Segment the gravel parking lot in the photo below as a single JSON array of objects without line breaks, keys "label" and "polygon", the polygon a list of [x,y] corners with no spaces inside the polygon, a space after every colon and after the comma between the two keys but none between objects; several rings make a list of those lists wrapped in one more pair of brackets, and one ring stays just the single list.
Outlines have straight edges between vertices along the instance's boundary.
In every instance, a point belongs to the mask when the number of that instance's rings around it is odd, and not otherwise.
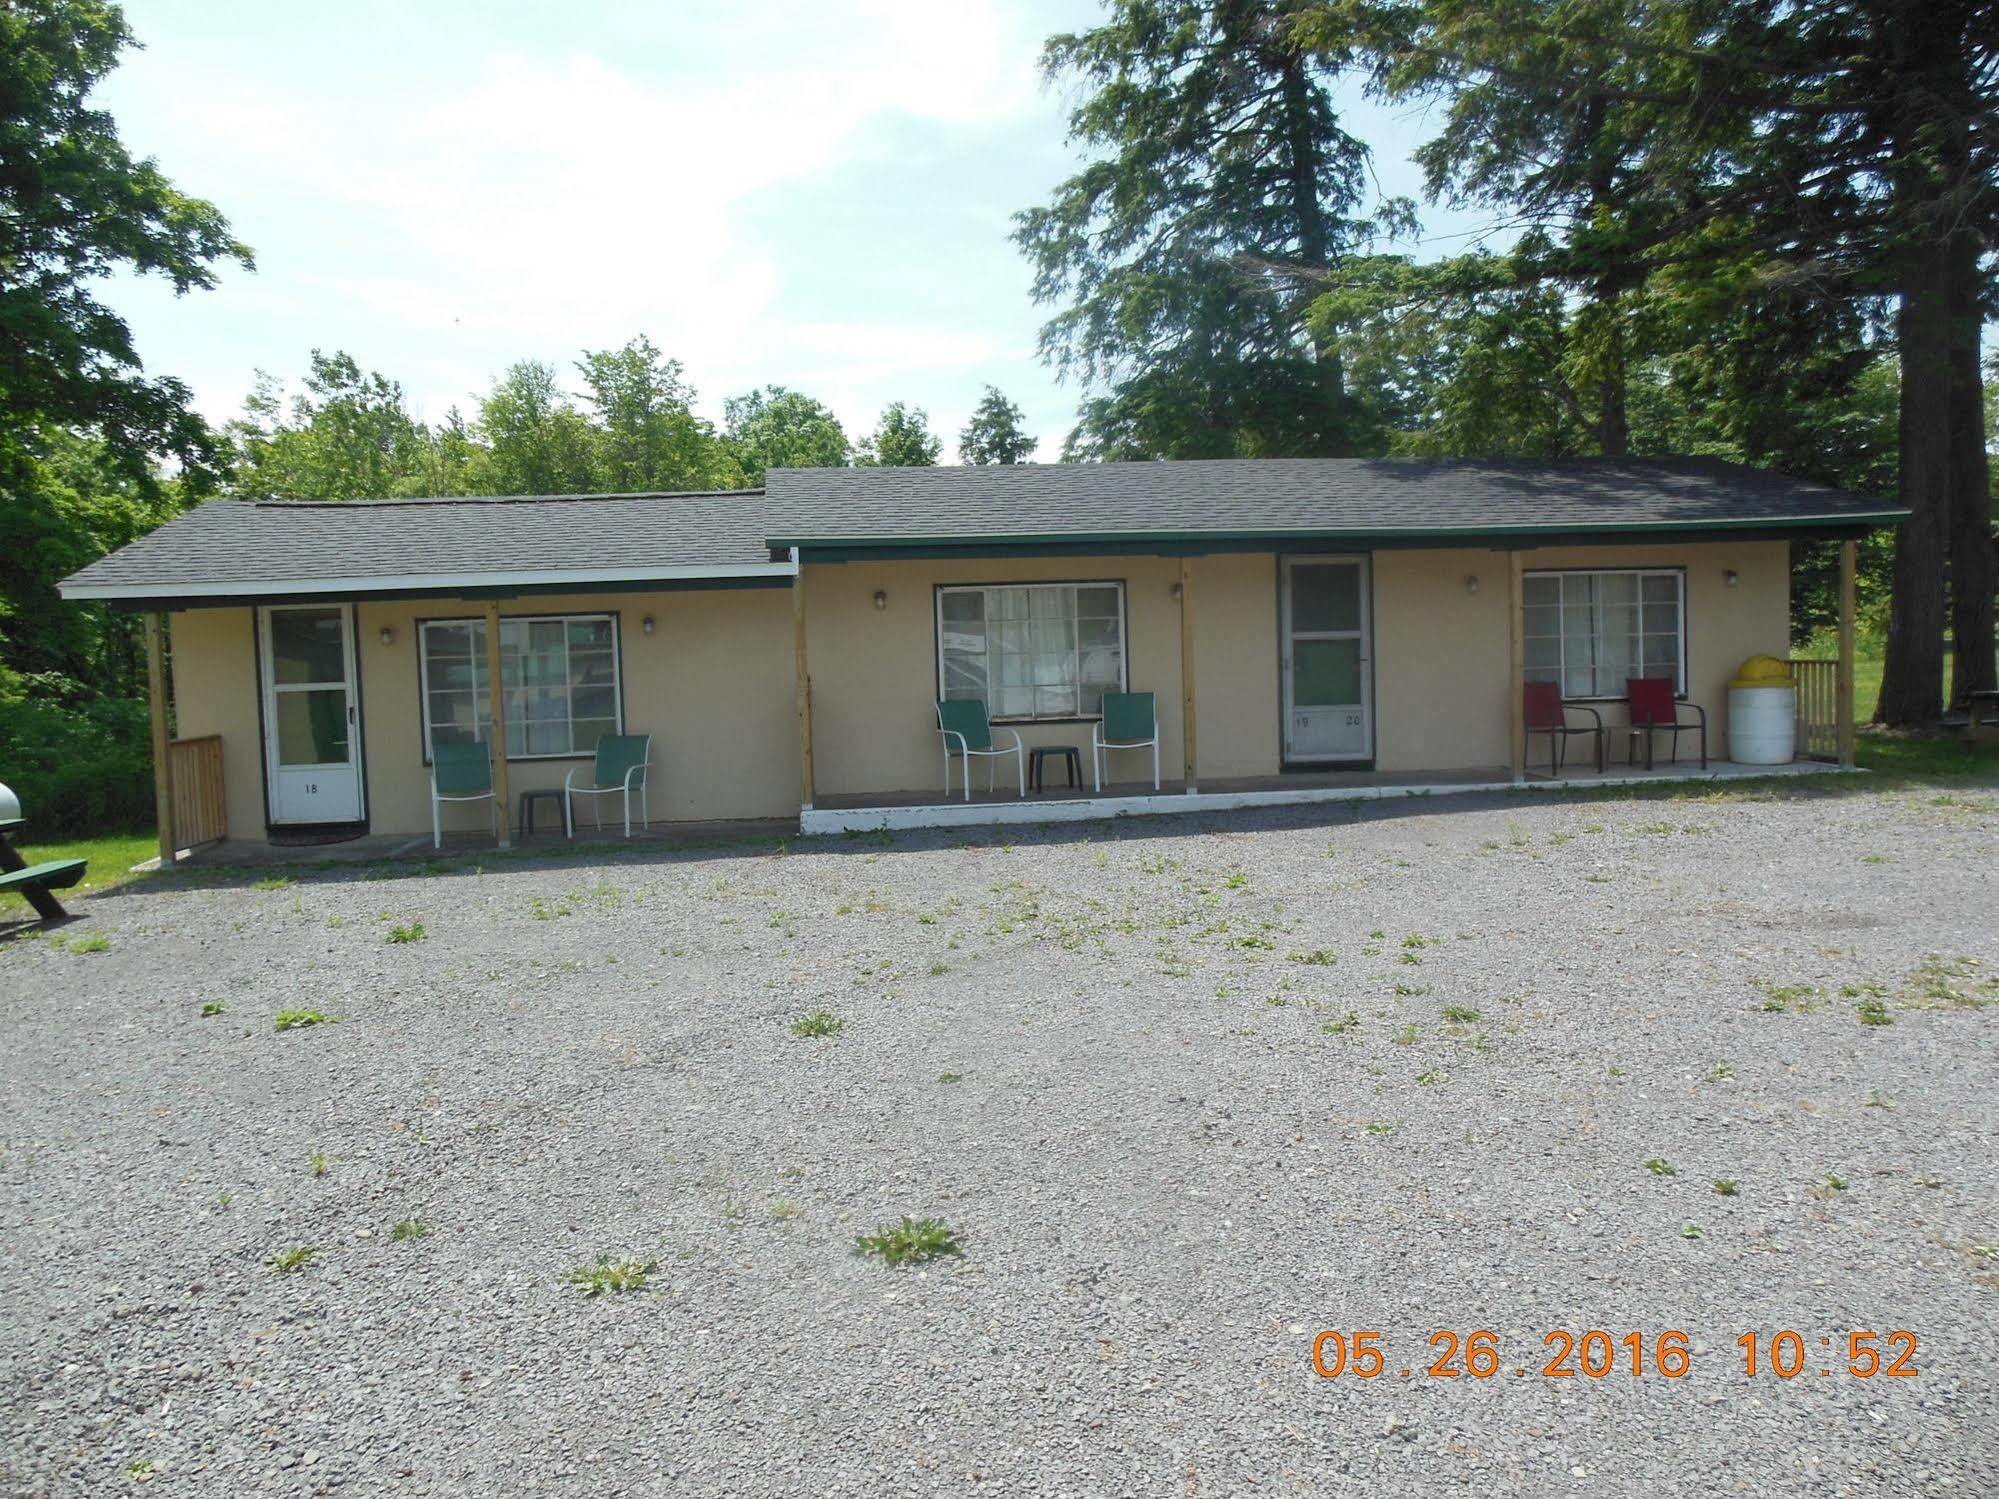
[{"label": "gravel parking lot", "polygon": [[[10,1494],[1321,1494],[1992,1494],[1999,1465],[1999,982],[1999,796],[1811,786],[1772,799],[1458,800],[1106,825],[300,871],[144,882],[78,902],[83,922],[0,945],[0,1491]],[[907,1214],[940,1217],[963,1236],[964,1257],[893,1269],[855,1254],[855,1236]],[[1547,1376],[1549,1332],[1641,1333],[1644,1374]],[[1914,1378],[1849,1372],[1849,1332],[1915,1332]],[[1314,1372],[1320,1331],[1380,1331],[1381,1376]],[[1496,1375],[1431,1375],[1436,1331],[1496,1333]],[[607,1255],[651,1265],[644,1287],[592,1297],[564,1276]],[[1686,1333],[1691,1372],[1662,1378],[1654,1354],[1665,1331]],[[1770,1335],[1797,1330],[1804,1371],[1771,1373]],[[801,1037],[790,1023],[822,1010],[844,1026]],[[1762,1334],[1753,1377],[1736,1339]]]}]

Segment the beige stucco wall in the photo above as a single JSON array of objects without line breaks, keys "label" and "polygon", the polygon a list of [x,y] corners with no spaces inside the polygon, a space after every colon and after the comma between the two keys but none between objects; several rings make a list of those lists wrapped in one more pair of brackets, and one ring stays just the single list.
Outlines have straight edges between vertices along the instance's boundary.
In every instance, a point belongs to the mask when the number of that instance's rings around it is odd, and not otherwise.
[{"label": "beige stucco wall", "polygon": [[[933,589],[938,584],[1120,579],[1125,585],[1131,687],[1158,695],[1165,779],[1181,777],[1180,560],[1161,556],[814,564],[805,574],[817,790],[823,795],[941,790],[942,768],[933,714],[936,669]],[[791,816],[799,806],[791,598],[783,588],[564,596],[508,601],[503,614],[615,611],[621,618],[621,669],[627,728],[655,735],[652,810],[656,822]],[[1390,772],[1505,766],[1509,759],[1507,557],[1489,549],[1381,551],[1372,556],[1373,652],[1377,769]],[[1277,773],[1280,759],[1277,558],[1248,552],[1194,559],[1194,607],[1200,773],[1206,780]],[[1783,542],[1540,549],[1526,554],[1527,569],[1637,566],[1686,568],[1691,698],[1709,709],[1714,755],[1726,754],[1726,682],[1746,655],[1787,650],[1789,551]],[[421,833],[430,826],[418,702],[416,620],[481,613],[480,603],[434,600],[359,605],[357,615],[370,822],[375,831]],[[260,838],[266,828],[252,610],[227,608],[177,613],[171,620],[179,733],[223,735],[231,833]],[[511,789],[559,785],[572,761],[512,761]],[[1024,742],[1089,745],[1089,723],[1023,725]],[[1112,761],[1121,784],[1141,777],[1139,755]],[[454,809],[447,825],[472,827],[478,813]]]},{"label": "beige stucco wall", "polygon": [[[1121,556],[811,564],[805,572],[816,786],[821,795],[942,789],[943,767],[934,714],[937,669],[934,590],[938,585],[1048,581],[1122,581],[1126,589],[1129,687],[1155,693],[1161,722],[1161,769],[1165,780],[1180,780],[1183,768],[1180,611],[1172,592],[1181,575],[1177,558]],[[1198,750],[1204,775],[1252,774],[1275,765],[1277,725],[1275,566],[1270,555],[1197,558],[1195,584]],[[1087,784],[1090,723],[1017,725],[1024,744],[1069,744],[1078,747]],[[1113,756],[1110,772],[1120,784],[1150,776],[1142,754]],[[987,767],[975,763],[975,784],[984,787]],[[872,604],[877,590],[888,596],[884,610]]]},{"label": "beige stucco wall", "polygon": [[[1487,550],[1425,550],[1376,552],[1374,566],[1377,765],[1384,770],[1433,770],[1505,765],[1510,759],[1508,580],[1506,554]],[[1787,655],[1789,640],[1789,566],[1786,542],[1760,542],[1536,549],[1522,554],[1525,570],[1607,567],[1684,567],[1687,579],[1688,697],[1708,710],[1712,756],[1726,755],[1726,685],[1743,658],[1757,653]],[[1605,724],[1623,723],[1622,709],[1605,708]],[[1732,568],[1741,576],[1737,587],[1726,586],[1725,573]],[[1468,575],[1480,579],[1476,594],[1464,586]],[[1535,740],[1537,758],[1545,741]]]},{"label": "beige stucco wall", "polygon": [[[655,822],[791,816],[798,807],[798,790],[790,597],[787,589],[762,589],[533,597],[505,601],[502,615],[615,612],[620,618],[621,673],[626,728],[654,735],[649,808]],[[483,613],[484,603],[439,599],[359,604],[356,611],[369,821],[374,832],[429,831],[428,770],[422,762],[416,620]],[[266,826],[251,610],[194,610],[172,617],[181,733],[223,733],[231,835],[261,838]],[[515,760],[509,764],[510,791],[559,785],[576,760]],[[445,809],[446,829],[480,827],[481,807]],[[655,633],[645,635],[640,622],[650,613]],[[385,624],[394,630],[390,645],[378,638]]]},{"label": "beige stucco wall", "polygon": [[186,739],[218,733],[222,739],[227,823],[231,837],[263,838],[265,829],[262,774],[262,752],[253,611],[247,608],[212,608],[172,614],[168,621],[175,735]]}]

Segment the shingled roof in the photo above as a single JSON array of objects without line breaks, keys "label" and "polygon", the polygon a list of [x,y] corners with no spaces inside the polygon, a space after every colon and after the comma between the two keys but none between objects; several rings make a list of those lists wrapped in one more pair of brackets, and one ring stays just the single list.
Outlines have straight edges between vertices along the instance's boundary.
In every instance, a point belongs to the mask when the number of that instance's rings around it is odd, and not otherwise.
[{"label": "shingled roof", "polygon": [[1664,532],[1869,528],[1901,519],[1907,512],[1833,488],[1714,459],[1495,461],[1461,460],[1272,459],[965,467],[774,470],[767,476],[775,545],[834,551],[986,545],[1286,540],[1373,543],[1452,538],[1518,538]]},{"label": "shingled roof", "polygon": [[603,587],[783,583],[798,563],[771,557],[794,547],[804,559],[986,548],[996,550],[1412,545],[1460,540],[1513,544],[1653,535],[1854,534],[1902,519],[1906,511],[1826,486],[1711,459],[1543,461],[1270,459],[970,467],[771,470],[766,491],[309,503],[216,501],[201,506],[63,581],[65,597],[145,603]]},{"label": "shingled roof", "polygon": [[781,581],[796,571],[791,562],[773,562],[763,540],[767,519],[762,491],[339,502],[208,502],[80,571],[61,585],[70,598],[365,596],[371,594],[766,578]]}]

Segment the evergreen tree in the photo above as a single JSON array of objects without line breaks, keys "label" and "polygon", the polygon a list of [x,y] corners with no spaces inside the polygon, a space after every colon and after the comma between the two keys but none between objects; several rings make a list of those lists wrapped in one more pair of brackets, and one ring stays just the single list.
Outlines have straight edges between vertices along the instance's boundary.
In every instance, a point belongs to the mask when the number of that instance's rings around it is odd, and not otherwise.
[{"label": "evergreen tree", "polygon": [[1037,440],[1023,431],[1024,413],[1020,407],[1006,398],[995,386],[987,385],[982,399],[959,436],[960,463],[975,465],[1015,464],[1031,459]]},{"label": "evergreen tree", "polygon": [[[1070,139],[1090,155],[1086,167],[1059,187],[1051,203],[1017,215],[1016,238],[1035,268],[1036,300],[1063,306],[1042,331],[1042,353],[1063,372],[1113,389],[1086,406],[1072,450],[1127,451],[1136,442],[1156,455],[1241,451],[1340,454],[1363,450],[1373,442],[1368,416],[1347,392],[1336,330],[1307,327],[1311,289],[1295,268],[1324,269],[1369,238],[1378,227],[1353,217],[1365,190],[1366,147],[1339,127],[1329,95],[1339,65],[1293,40],[1299,0],[1114,0],[1102,26],[1048,41],[1043,65],[1051,80],[1080,83],[1085,95],[1070,117]],[[1228,439],[1247,420],[1254,428],[1239,446]],[[1403,222],[1403,205],[1390,205],[1390,218]]]}]

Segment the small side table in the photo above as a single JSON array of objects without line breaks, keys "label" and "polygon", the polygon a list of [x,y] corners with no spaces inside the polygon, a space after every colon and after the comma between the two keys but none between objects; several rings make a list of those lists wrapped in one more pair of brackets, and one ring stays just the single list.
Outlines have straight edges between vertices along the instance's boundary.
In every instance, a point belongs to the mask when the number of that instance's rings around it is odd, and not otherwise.
[{"label": "small side table", "polygon": [[1080,753],[1078,747],[1061,745],[1045,745],[1035,747],[1029,751],[1029,777],[1031,790],[1039,795],[1044,789],[1045,761],[1058,756],[1066,763],[1067,785],[1071,790],[1078,788],[1080,783]]},{"label": "small side table", "polygon": [[537,801],[547,800],[555,802],[558,822],[563,825],[565,835],[573,836],[567,826],[565,796],[559,788],[541,788],[521,791],[519,799],[519,827],[523,839],[534,832],[534,806]]}]

